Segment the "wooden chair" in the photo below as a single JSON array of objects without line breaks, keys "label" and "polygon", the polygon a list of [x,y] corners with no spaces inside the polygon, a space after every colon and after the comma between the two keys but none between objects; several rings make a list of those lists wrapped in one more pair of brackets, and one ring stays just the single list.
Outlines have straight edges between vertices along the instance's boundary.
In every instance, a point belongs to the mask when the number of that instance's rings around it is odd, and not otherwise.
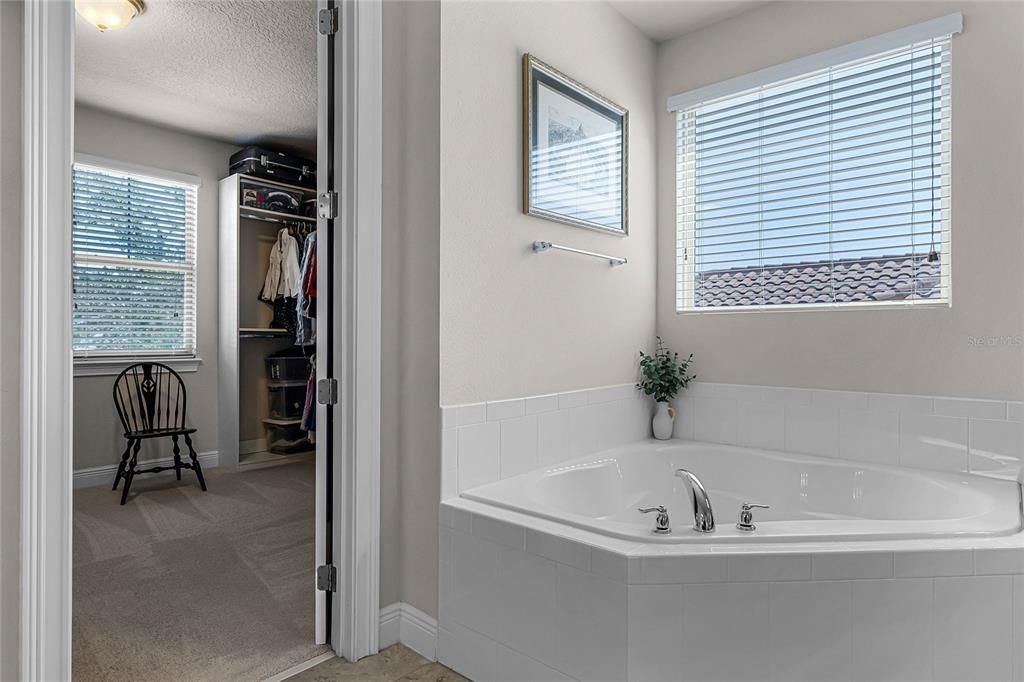
[{"label": "wooden chair", "polygon": [[[120,504],[125,505],[134,476],[141,473],[151,473],[174,469],[180,481],[182,468],[193,470],[203,491],[207,490],[201,467],[190,436],[198,430],[185,425],[187,396],[183,381],[175,371],[166,365],[154,362],[141,362],[128,367],[118,375],[113,387],[113,397],[123,428],[127,444],[117,471],[112,489],[116,490],[121,479],[125,481]],[[143,470],[137,469],[137,458],[143,440],[168,437],[173,441],[173,466],[157,466]],[[178,438],[183,436],[192,463],[182,463]]]}]

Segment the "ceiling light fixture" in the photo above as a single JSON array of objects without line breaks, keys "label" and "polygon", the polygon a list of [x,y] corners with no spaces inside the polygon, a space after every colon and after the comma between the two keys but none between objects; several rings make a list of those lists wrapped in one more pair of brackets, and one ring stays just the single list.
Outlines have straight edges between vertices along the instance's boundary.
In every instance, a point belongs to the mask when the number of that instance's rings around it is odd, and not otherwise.
[{"label": "ceiling light fixture", "polygon": [[133,19],[143,13],[144,7],[142,0],[75,0],[76,11],[85,19],[103,32],[124,27]]}]

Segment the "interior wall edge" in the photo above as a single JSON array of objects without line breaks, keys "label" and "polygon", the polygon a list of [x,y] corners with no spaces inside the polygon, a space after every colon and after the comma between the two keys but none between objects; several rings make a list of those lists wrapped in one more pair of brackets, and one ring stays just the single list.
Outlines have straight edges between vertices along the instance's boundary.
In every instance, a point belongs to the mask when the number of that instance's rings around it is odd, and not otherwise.
[{"label": "interior wall edge", "polygon": [[439,390],[440,227],[439,164],[440,70],[440,2],[387,2],[383,4],[384,138],[383,148],[382,281],[381,532],[380,604],[402,602],[433,616],[437,611],[437,503],[440,487],[440,411],[436,403]]},{"label": "interior wall edge", "polygon": [[0,239],[4,247],[0,252],[0,318],[5,321],[0,327],[0,549],[0,679],[19,679],[21,656],[20,641],[21,587],[20,580],[21,530],[20,412],[21,356],[21,267],[23,216],[22,193],[22,122],[24,5],[20,0],[0,3]]}]

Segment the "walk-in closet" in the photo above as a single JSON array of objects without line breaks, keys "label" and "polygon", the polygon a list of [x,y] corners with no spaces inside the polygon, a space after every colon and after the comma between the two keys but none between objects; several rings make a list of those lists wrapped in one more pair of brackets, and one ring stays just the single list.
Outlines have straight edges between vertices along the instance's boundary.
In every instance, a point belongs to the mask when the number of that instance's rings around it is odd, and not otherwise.
[{"label": "walk-in closet", "polygon": [[310,161],[260,148],[245,148],[232,158],[232,169],[238,171],[220,181],[220,353],[221,457],[223,462],[237,461],[240,465],[260,464],[313,453],[315,448],[316,226],[315,172]]},{"label": "walk-in closet", "polygon": [[[322,287],[321,333],[317,335],[316,280],[330,275],[330,259],[313,257],[330,242],[317,239],[317,160],[329,136],[319,134],[318,45],[325,43],[314,0],[269,0],[265,2],[195,2],[187,0],[80,0],[75,3],[45,3],[48,15],[74,9],[74,56],[73,124],[74,152],[70,182],[70,263],[73,384],[71,437],[73,473],[72,666],[74,680],[264,680],[329,651],[325,603],[330,593],[316,590],[315,575],[324,558],[323,460],[331,431],[324,416],[317,439],[314,368],[330,366],[327,287]],[[110,20],[118,6],[127,14]]]}]

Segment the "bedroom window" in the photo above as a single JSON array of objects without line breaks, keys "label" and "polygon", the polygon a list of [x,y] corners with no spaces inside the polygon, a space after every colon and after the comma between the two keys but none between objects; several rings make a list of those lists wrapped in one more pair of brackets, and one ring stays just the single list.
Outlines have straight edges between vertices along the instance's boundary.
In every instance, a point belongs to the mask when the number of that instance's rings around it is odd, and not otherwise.
[{"label": "bedroom window", "polygon": [[948,304],[950,299],[950,148],[951,34],[959,31],[960,15],[954,15],[670,98],[669,107],[676,117],[677,312],[689,311]]},{"label": "bedroom window", "polygon": [[72,206],[73,300],[73,348],[76,359],[159,356],[194,357],[196,345],[196,201],[198,183],[172,180],[81,162],[74,165]]}]

